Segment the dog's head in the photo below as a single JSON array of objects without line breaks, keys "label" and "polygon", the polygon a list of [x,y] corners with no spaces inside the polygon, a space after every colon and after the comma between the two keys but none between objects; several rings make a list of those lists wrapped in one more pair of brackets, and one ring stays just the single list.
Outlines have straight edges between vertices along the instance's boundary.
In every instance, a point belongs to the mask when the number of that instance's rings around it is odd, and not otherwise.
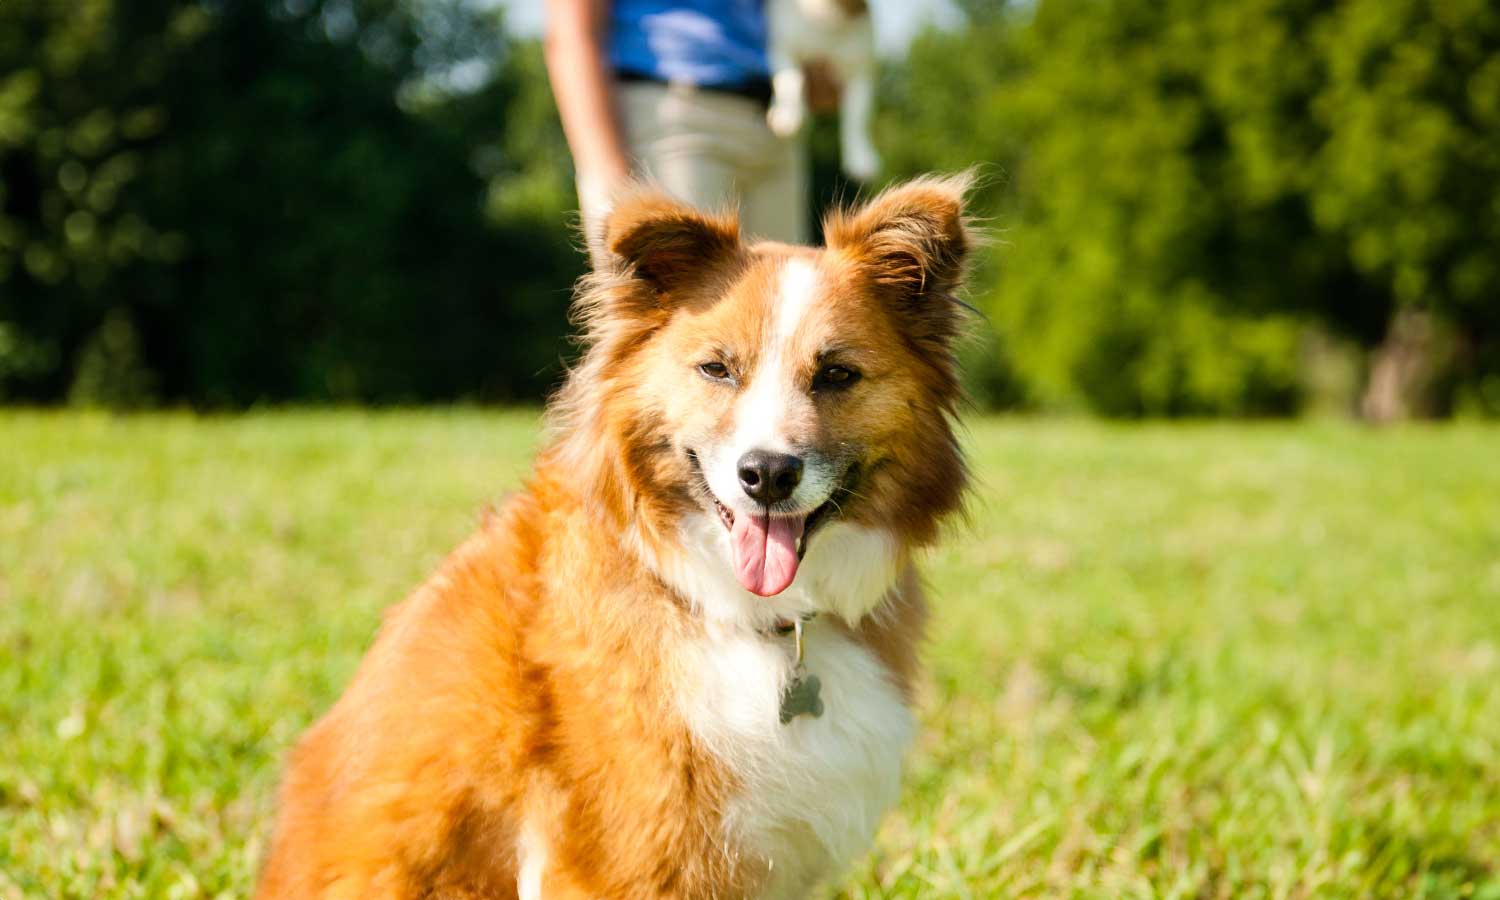
[{"label": "dog's head", "polygon": [[734,217],[703,214],[650,191],[620,199],[603,223],[596,255],[606,262],[579,297],[590,348],[561,405],[575,423],[592,422],[586,442],[615,459],[593,475],[622,527],[638,527],[648,544],[671,544],[686,519],[715,522],[723,565],[745,590],[768,598],[792,586],[804,558],[839,549],[820,546],[819,534],[841,525],[880,535],[896,548],[925,543],[960,502],[966,475],[951,424],[960,393],[953,350],[965,314],[955,297],[970,241],[963,210],[966,178],[922,179],[888,190],[860,208],[834,214],[825,223],[827,247],[819,249],[742,241]]}]

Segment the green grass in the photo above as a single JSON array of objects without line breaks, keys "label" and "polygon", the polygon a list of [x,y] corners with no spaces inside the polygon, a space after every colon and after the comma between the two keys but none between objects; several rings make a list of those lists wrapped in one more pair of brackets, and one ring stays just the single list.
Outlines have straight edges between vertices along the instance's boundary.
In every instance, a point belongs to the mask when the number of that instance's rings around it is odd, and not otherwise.
[{"label": "green grass", "polygon": [[[981,482],[973,522],[928,561],[936,608],[921,737],[909,765],[906,794],[871,855],[840,888],[844,897],[1500,897],[1500,430],[1475,426],[1374,432],[1330,425],[1119,425],[986,420],[973,424],[969,440]],[[536,437],[531,413],[431,413],[282,413],[218,419],[0,413],[0,897],[234,897],[250,890],[269,824],[279,755],[340,690],[377,626],[377,612],[409,590],[524,472]]]}]

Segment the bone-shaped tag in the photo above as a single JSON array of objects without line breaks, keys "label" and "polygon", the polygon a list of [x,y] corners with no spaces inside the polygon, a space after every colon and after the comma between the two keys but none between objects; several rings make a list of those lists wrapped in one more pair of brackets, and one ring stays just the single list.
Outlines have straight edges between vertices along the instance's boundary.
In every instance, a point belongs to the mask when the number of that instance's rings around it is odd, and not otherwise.
[{"label": "bone-shaped tag", "polygon": [[798,716],[805,714],[817,718],[822,715],[824,708],[820,695],[821,684],[818,676],[811,674],[804,675],[799,672],[795,674],[782,693],[780,705],[780,722],[785,725]]}]

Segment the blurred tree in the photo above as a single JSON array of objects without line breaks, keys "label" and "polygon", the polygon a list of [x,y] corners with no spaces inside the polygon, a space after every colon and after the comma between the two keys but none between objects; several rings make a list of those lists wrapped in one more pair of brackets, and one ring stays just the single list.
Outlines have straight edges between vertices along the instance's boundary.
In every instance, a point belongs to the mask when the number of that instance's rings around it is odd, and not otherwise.
[{"label": "blurred tree", "polygon": [[1412,347],[1439,330],[1419,321],[1435,316],[1459,335],[1467,385],[1494,377],[1500,294],[1500,10],[1482,0],[1435,4],[1406,0],[1250,0],[1227,5],[1200,0],[1049,0],[1017,7],[967,0],[972,28],[923,36],[891,92],[883,132],[888,158],[900,174],[983,159],[999,163],[989,205],[1007,225],[986,305],[1004,354],[1030,399],[1045,405],[1084,405],[1112,414],[1288,411],[1296,401],[1298,322],[1311,320],[1375,349],[1371,387],[1408,393],[1434,351]]},{"label": "blurred tree", "polygon": [[[158,101],[166,64],[193,44],[203,30],[201,11],[180,5],[117,9],[114,0],[85,0],[72,4],[18,0],[0,5],[0,391],[50,399],[65,391],[72,361],[116,302],[113,277],[123,266],[142,259],[170,258],[180,243],[119,202],[121,191],[140,174],[143,148],[160,135],[164,111]],[[134,326],[126,313],[113,318],[117,339],[134,344]]]},{"label": "blurred tree", "polygon": [[[6,185],[0,208],[0,391],[39,400],[60,398],[81,375],[97,384],[104,360],[130,360],[150,373],[119,376],[199,404],[241,404],[266,399],[404,400],[538,397],[556,375],[565,327],[566,288],[580,265],[565,222],[566,164],[547,144],[561,140],[532,51],[514,52],[495,15],[474,4],[413,0],[216,0],[87,0],[80,9],[43,0],[12,0],[0,12],[0,83],[0,165]],[[103,347],[140,347],[135,354],[100,354]]]},{"label": "blurred tree", "polygon": [[1309,106],[1317,132],[1307,181],[1311,216],[1317,230],[1341,240],[1358,279],[1389,308],[1383,339],[1373,359],[1363,410],[1373,418],[1387,418],[1421,406],[1421,382],[1434,373],[1432,336],[1440,325],[1455,330],[1458,370],[1472,401],[1500,414],[1500,6],[1486,0],[1435,3],[1412,0],[1348,0],[1317,18],[1310,33],[1323,72]]}]

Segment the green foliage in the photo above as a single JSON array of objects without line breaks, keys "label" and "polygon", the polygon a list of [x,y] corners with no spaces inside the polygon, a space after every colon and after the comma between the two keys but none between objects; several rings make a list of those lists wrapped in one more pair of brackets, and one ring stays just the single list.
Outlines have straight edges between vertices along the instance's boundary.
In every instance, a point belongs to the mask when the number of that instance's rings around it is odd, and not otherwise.
[{"label": "green foliage", "polygon": [[1327,74],[1311,102],[1313,118],[1327,133],[1314,158],[1310,183],[1313,214],[1320,228],[1346,236],[1352,260],[1360,272],[1388,287],[1399,303],[1431,306],[1470,328],[1500,329],[1500,139],[1500,7],[1482,0],[1430,3],[1413,0],[1354,0],[1315,21],[1312,37]]},{"label": "green foliage", "polygon": [[125,314],[117,310],[107,315],[97,331],[83,346],[68,395],[69,402],[74,405],[127,409],[148,406],[154,398],[154,377],[145,366],[137,330]]},{"label": "green foliage", "polygon": [[[954,535],[926,563],[934,601],[918,741],[906,768],[903,797],[868,858],[838,886],[840,898],[1179,897],[1500,899],[1500,517],[1496,427],[1388,430],[1286,425],[1131,426],[974,420],[969,431],[979,491],[973,526]],[[0,898],[246,897],[265,846],[280,766],[295,737],[340,694],[379,623],[379,610],[401,599],[476,523],[477,510],[523,478],[536,437],[533,413],[284,413],[212,418],[0,413]]]},{"label": "green foliage", "polygon": [[1085,406],[1112,414],[1278,412],[1294,408],[1298,396],[1297,349],[1304,323],[1313,322],[1372,347],[1400,305],[1426,307],[1457,326],[1473,374],[1493,364],[1500,326],[1500,120],[1500,10],[1482,0],[1444,4],[1367,0],[1333,5],[1307,0],[1251,0],[1229,4],[1195,0],[1048,0],[1013,10],[974,0],[969,30],[923,36],[890,88],[882,138],[898,174],[985,160],[997,164],[988,198],[1003,241],[981,270],[985,305],[1002,352],[1030,400],[1048,406]]},{"label": "green foliage", "polygon": [[566,291],[580,264],[561,210],[567,202],[567,162],[532,48],[513,49],[494,14],[469,3],[315,0],[288,3],[92,0],[80,9],[43,0],[15,0],[0,14],[0,122],[0,165],[7,186],[0,200],[0,322],[11,341],[0,345],[0,392],[29,399],[56,399],[78,379],[106,315],[123,316],[139,333],[140,355],[165,397],[203,404],[242,404],[265,399],[418,400],[467,396],[497,399],[538,396],[555,377],[564,346]]}]

